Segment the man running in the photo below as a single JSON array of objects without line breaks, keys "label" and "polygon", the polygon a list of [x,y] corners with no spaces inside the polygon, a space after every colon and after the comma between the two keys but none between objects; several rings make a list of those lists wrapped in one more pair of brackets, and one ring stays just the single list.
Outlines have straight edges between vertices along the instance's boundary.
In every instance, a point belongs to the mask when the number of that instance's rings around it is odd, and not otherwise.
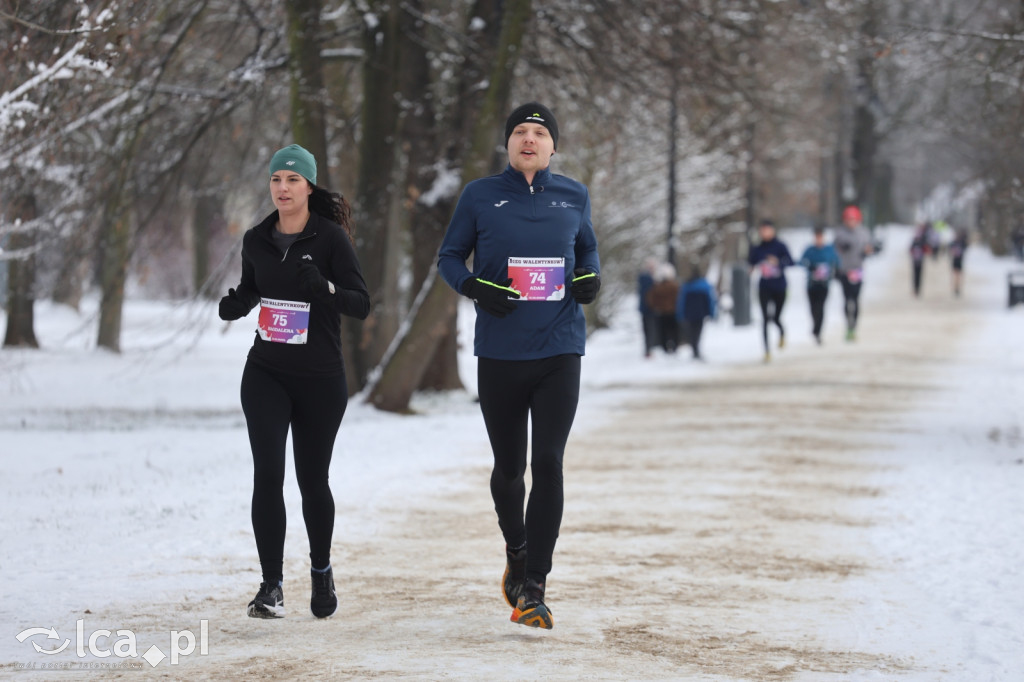
[{"label": "man running", "polygon": [[[549,629],[553,626],[552,616],[543,599],[563,511],[562,458],[577,407],[586,333],[583,305],[594,301],[600,286],[600,266],[587,188],[579,182],[551,172],[548,164],[558,145],[558,125],[550,109],[531,102],[515,109],[506,121],[505,138],[509,164],[501,174],[472,181],[463,190],[439,251],[438,272],[452,288],[476,302],[474,352],[478,359],[478,394],[495,462],[489,485],[505,543],[506,565],[502,589],[516,623]],[[532,422],[532,486],[524,513],[528,426]],[[473,272],[465,263],[473,254]]]},{"label": "man running", "polygon": [[777,238],[774,222],[765,218],[759,225],[760,243],[749,252],[748,261],[752,269],[756,269],[760,273],[759,289],[759,299],[763,321],[764,361],[768,362],[771,358],[768,328],[772,321],[779,330],[778,348],[783,348],[785,344],[785,331],[781,322],[781,316],[787,293],[787,283],[784,272],[785,267],[793,265],[793,260],[787,246]]},{"label": "man running", "polygon": [[825,244],[824,227],[818,226],[813,229],[814,243],[806,248],[799,262],[807,269],[807,292],[813,324],[812,333],[818,345],[822,344],[821,335],[823,324],[825,306],[829,290],[830,283],[835,274],[838,263],[838,258],[832,245]]},{"label": "man running", "polygon": [[863,277],[863,261],[872,251],[871,239],[868,231],[862,224],[862,214],[858,206],[850,205],[843,211],[843,227],[837,231],[833,244],[839,259],[838,277],[842,285],[847,323],[846,340],[851,341],[855,340],[855,332],[859,314],[859,299]]}]

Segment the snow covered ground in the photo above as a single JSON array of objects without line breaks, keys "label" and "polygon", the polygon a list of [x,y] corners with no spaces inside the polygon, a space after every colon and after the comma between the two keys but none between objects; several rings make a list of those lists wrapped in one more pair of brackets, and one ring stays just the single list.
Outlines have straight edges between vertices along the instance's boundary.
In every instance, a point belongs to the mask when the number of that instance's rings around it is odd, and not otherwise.
[{"label": "snow covered ground", "polygon": [[[762,363],[759,324],[735,328],[727,318],[705,328],[705,365],[689,360],[689,352],[643,360],[637,316],[630,309],[589,341],[579,415],[566,459],[567,508],[548,593],[557,627],[546,634],[511,625],[496,589],[502,566],[501,543],[486,490],[489,450],[473,392],[473,358],[462,357],[467,392],[417,398],[413,417],[380,413],[354,399],[342,425],[330,478],[338,505],[333,558],[343,610],[329,621],[315,621],[303,605],[308,588],[307,549],[293,470],[285,477],[289,525],[285,556],[287,619],[273,624],[248,620],[243,610],[260,580],[249,520],[250,458],[237,389],[253,326],[219,322],[211,305],[129,302],[122,355],[95,351],[92,309],[80,314],[43,304],[36,309],[41,351],[0,351],[0,569],[5,584],[0,609],[0,675],[52,675],[45,665],[110,676],[139,674],[113,667],[127,661],[151,676],[229,678],[249,674],[263,677],[508,679],[541,674],[553,679],[805,679],[1012,680],[1024,678],[1024,589],[1019,576],[1024,557],[1024,308],[1006,309],[1006,273],[1021,266],[976,247],[967,252],[965,296],[950,296],[947,260],[927,263],[923,298],[910,297],[906,227],[884,230],[885,251],[868,262],[861,334],[856,344],[842,342],[838,286],[829,298],[824,347],[813,346],[800,268],[790,270],[786,347],[769,366]],[[129,630],[137,640],[136,654],[197,646],[176,663],[125,657]],[[796,256],[809,239],[805,231],[782,233]],[[201,653],[201,621],[207,621],[206,653]],[[472,314],[462,314],[467,341]]]}]

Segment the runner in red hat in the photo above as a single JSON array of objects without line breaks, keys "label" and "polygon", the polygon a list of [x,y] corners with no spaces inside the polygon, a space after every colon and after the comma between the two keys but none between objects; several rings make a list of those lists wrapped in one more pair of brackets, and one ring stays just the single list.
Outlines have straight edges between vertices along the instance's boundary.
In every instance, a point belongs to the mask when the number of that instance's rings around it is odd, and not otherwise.
[{"label": "runner in red hat", "polygon": [[859,298],[863,277],[863,264],[865,257],[872,252],[871,238],[869,232],[862,224],[862,213],[856,205],[849,205],[843,211],[843,228],[838,229],[833,245],[839,259],[839,266],[837,276],[842,285],[845,302],[845,309],[847,320],[847,330],[846,339],[852,342],[855,338],[855,330],[859,314]]}]

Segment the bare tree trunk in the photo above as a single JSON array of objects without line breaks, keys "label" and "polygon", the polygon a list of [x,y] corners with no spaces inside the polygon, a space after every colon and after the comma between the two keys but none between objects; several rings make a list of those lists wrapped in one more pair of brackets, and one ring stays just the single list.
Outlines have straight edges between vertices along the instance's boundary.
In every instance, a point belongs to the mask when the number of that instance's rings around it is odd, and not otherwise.
[{"label": "bare tree trunk", "polygon": [[99,240],[100,254],[100,286],[101,290],[100,315],[97,343],[99,347],[120,353],[120,340],[126,279],[134,234],[128,184],[129,177],[142,132],[141,121],[133,132],[131,140],[125,145],[117,162],[115,176],[109,187],[109,197],[102,217]]},{"label": "bare tree trunk", "polygon": [[678,129],[679,125],[678,104],[680,93],[679,80],[677,70],[673,69],[670,71],[669,90],[669,119],[668,123],[669,131],[667,194],[667,211],[666,262],[674,266],[676,265],[676,258],[674,229],[676,220],[677,179],[678,147]]},{"label": "bare tree trunk", "polygon": [[101,294],[99,326],[97,344],[101,347],[116,352],[120,352],[120,340],[126,279],[131,250],[132,229],[129,211],[121,207],[119,202],[118,207],[105,222],[101,239],[102,261],[100,276]]},{"label": "bare tree trunk", "polygon": [[[462,166],[471,149],[467,141],[472,141],[486,93],[480,91],[478,84],[490,78],[489,65],[497,59],[496,48],[501,42],[501,30],[503,25],[502,4],[493,0],[478,0],[469,15],[476,27],[467,27],[465,34],[473,38],[473,52],[480,57],[466,64],[459,81],[456,110],[450,131],[441,131],[441,136],[457,141],[449,146],[446,158],[453,167]],[[458,196],[453,194],[433,203],[430,207],[418,206],[414,216],[412,235],[414,248],[414,281],[419,282],[433,269],[437,251]],[[440,339],[418,388],[422,390],[456,390],[464,387],[458,373],[458,353],[460,344],[457,328],[457,320],[453,316],[447,331]],[[421,163],[420,167],[433,168],[428,155],[434,153],[428,150]],[[504,103],[497,106],[499,112],[507,108],[507,94]],[[483,29],[479,28],[479,19],[483,19]],[[418,146],[413,142],[413,154]],[[415,161],[409,164],[415,168]]]},{"label": "bare tree trunk", "polygon": [[394,412],[408,412],[410,398],[420,384],[428,368],[428,359],[434,356],[437,346],[448,333],[452,322],[456,317],[458,295],[447,286],[436,270],[424,283],[426,295],[398,349],[385,366],[381,379],[373,389],[368,400],[379,409]]},{"label": "bare tree trunk", "polygon": [[[19,231],[11,234],[8,249],[13,252],[27,250],[27,256],[9,261],[7,270],[8,280],[7,284],[8,292],[7,326],[3,346],[10,347],[39,348],[34,329],[34,309],[35,257],[31,250],[35,243],[36,235],[31,231]],[[37,213],[34,195],[27,194],[16,198],[12,205],[12,217],[24,223],[34,219]]]},{"label": "bare tree trunk", "polygon": [[[193,275],[193,292],[197,294],[202,291],[210,274],[210,262],[209,245],[211,237],[218,225],[223,223],[222,204],[221,200],[218,196],[210,194],[204,194],[197,197],[195,201],[191,231]],[[218,298],[222,293],[211,288],[205,291],[206,298]]]},{"label": "bare tree trunk", "polygon": [[[879,136],[875,111],[878,94],[875,85],[875,59],[873,54],[869,53],[860,56],[857,61],[856,91],[854,101],[852,141],[851,146],[851,161],[856,203],[864,210],[866,221],[870,226],[874,226],[876,217],[875,194],[875,161],[879,143]],[[875,2],[869,2],[866,8],[867,16],[862,24],[861,31],[866,41],[872,41],[877,37],[879,20],[882,10]]]},{"label": "bare tree trunk", "polygon": [[[423,283],[427,289],[421,306],[414,313],[412,324],[383,369],[379,380],[371,391],[367,400],[380,409],[391,411],[406,411],[413,393],[420,384],[429,364],[434,358],[439,344],[455,326],[458,295],[450,289],[440,276],[436,274]],[[462,181],[466,183],[485,175],[490,168],[503,112],[507,108],[514,68],[530,16],[530,0],[511,0],[504,3],[500,25],[500,38],[497,42],[488,87],[478,109],[479,113],[470,138],[471,142],[464,166]]]},{"label": "bare tree trunk", "polygon": [[331,189],[328,163],[325,113],[327,94],[324,83],[323,66],[320,49],[320,16],[322,9],[322,0],[291,0],[285,3],[288,21],[288,30],[291,126],[295,142],[310,151],[318,161],[317,168],[317,185]]},{"label": "bare tree trunk", "polygon": [[[332,191],[340,191],[332,186],[329,170],[326,111],[328,97],[320,48],[320,17],[322,10],[322,0],[298,0],[285,3],[288,19],[288,30],[291,119],[292,134],[295,142],[310,151],[317,160],[317,185]],[[363,342],[363,322],[342,316],[341,321],[342,351],[349,395],[358,392],[366,381],[364,363],[359,349]],[[360,229],[360,220],[357,212],[355,229]],[[364,274],[367,269],[364,259]]]},{"label": "bare tree trunk", "polygon": [[364,386],[369,372],[380,360],[398,328],[399,310],[397,278],[400,250],[397,225],[393,219],[393,202],[400,197],[396,184],[396,167],[401,150],[397,144],[399,109],[396,94],[398,90],[398,57],[400,50],[399,20],[402,10],[398,3],[374,0],[369,3],[377,22],[372,24],[367,21],[363,37],[365,56],[363,71],[363,96],[357,189],[358,204],[353,208],[357,227],[356,242],[371,301],[370,315],[361,323],[358,344],[354,349],[350,375],[359,387]]},{"label": "bare tree trunk", "polygon": [[[406,178],[406,201],[411,208],[409,232],[411,241],[412,291],[419,291],[434,267],[437,251],[455,203],[455,194],[432,195],[427,202],[420,198],[431,191],[440,177],[438,163],[444,163],[449,168],[459,167],[466,149],[467,127],[474,125],[476,109],[465,100],[478,95],[471,85],[486,79],[486,73],[476,61],[467,65],[460,75],[455,112],[439,127],[430,91],[430,64],[424,40],[409,39],[417,30],[415,16],[422,14],[422,0],[411,0],[408,4],[414,11],[403,16],[401,87],[404,100],[410,103],[402,119],[402,137],[408,146],[408,172]],[[438,341],[437,348],[430,359],[417,389],[446,391],[464,388],[458,370],[458,340],[454,321]],[[465,34],[473,38],[473,51],[492,50],[500,38],[501,15],[498,5],[492,2],[477,2],[468,16],[477,21],[472,30],[468,25]]]},{"label": "bare tree trunk", "polygon": [[80,307],[83,291],[94,270],[95,260],[89,256],[97,251],[93,247],[93,230],[84,225],[77,228],[63,244],[62,263],[54,288],[52,298],[54,302],[66,305],[78,311]]}]

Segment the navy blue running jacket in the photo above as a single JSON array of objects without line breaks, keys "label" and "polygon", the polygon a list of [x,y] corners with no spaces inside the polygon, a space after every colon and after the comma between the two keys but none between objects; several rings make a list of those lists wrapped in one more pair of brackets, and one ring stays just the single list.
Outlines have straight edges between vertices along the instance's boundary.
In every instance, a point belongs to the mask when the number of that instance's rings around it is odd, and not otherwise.
[{"label": "navy blue running jacket", "polygon": [[[786,291],[787,283],[785,276],[785,268],[794,264],[791,254],[785,244],[776,238],[772,238],[759,244],[751,249],[748,255],[749,264],[760,271],[759,288],[774,291]],[[777,260],[776,264],[768,264],[768,256],[774,256]]]},{"label": "navy blue running jacket", "polygon": [[[575,267],[599,274],[600,268],[596,237],[592,225],[588,190],[583,184],[561,175],[553,174],[547,169],[537,172],[531,186],[522,173],[508,166],[503,173],[469,182],[463,190],[440,248],[438,262],[439,272],[448,284],[459,293],[465,280],[475,276],[501,285],[509,276],[509,258],[564,258],[564,280],[567,287],[571,281]],[[584,354],[586,331],[583,309],[566,290],[563,299],[552,301],[518,301],[516,310],[500,319],[478,309],[475,329],[474,352],[476,356],[505,360],[533,360],[563,354]],[[473,253],[473,271],[465,264]]]}]

